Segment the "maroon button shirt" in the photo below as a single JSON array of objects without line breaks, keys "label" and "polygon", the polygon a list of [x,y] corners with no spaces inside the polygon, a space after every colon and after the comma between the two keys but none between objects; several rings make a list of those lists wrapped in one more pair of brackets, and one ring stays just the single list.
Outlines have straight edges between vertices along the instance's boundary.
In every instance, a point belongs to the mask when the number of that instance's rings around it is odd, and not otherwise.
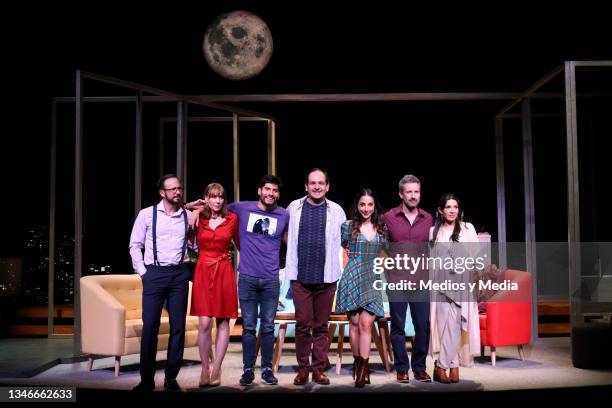
[{"label": "maroon button shirt", "polygon": [[388,211],[384,215],[384,221],[389,232],[389,240],[392,242],[425,242],[429,241],[429,233],[430,229],[433,225],[433,217],[427,212],[418,207],[418,214],[414,221],[411,225],[403,211],[403,204],[400,204],[399,206]]},{"label": "maroon button shirt", "polygon": [[[423,258],[428,256],[428,249],[429,233],[430,229],[433,225],[433,217],[427,212],[418,207],[418,213],[412,225],[409,221],[403,211],[403,203],[398,206],[388,211],[384,215],[384,221],[387,227],[389,236],[389,244],[388,255],[394,259],[397,255],[403,256],[405,253],[408,257]],[[426,268],[419,267],[414,273],[399,269],[395,270],[391,269],[387,270],[387,279],[391,282],[397,282],[402,279],[417,281],[421,279],[428,279],[428,272]]]}]

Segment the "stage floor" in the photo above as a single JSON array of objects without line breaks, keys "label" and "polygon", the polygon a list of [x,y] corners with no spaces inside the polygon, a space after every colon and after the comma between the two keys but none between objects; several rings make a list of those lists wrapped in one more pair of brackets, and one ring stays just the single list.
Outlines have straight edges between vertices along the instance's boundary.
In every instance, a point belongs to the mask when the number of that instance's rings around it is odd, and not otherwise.
[{"label": "stage floor", "polygon": [[[516,347],[498,347],[497,367],[492,367],[489,356],[477,359],[474,368],[460,368],[461,380],[458,384],[420,383],[413,381],[408,384],[395,383],[395,372],[386,373],[376,350],[372,350],[371,366],[374,370],[371,375],[371,384],[360,390],[354,388],[350,372],[352,354],[345,349],[340,376],[335,373],[336,352],[334,343],[330,352],[331,369],[327,371],[332,385],[322,386],[312,382],[305,386],[294,386],[292,382],[297,368],[293,343],[286,344],[278,373],[279,386],[268,386],[259,384],[259,369],[257,368],[255,386],[241,387],[238,383],[242,370],[242,356],[240,342],[231,342],[223,365],[221,386],[213,388],[197,388],[201,369],[197,347],[185,349],[185,361],[178,377],[179,382],[186,392],[223,393],[245,393],[288,392],[292,393],[363,392],[389,392],[393,393],[414,392],[498,391],[582,387],[612,384],[612,370],[587,370],[574,368],[571,363],[570,339],[566,337],[556,338],[540,338],[533,347],[526,347],[526,361],[519,360]],[[0,384],[23,385],[72,386],[85,389],[129,390],[139,382],[138,355],[122,357],[121,376],[114,377],[114,358],[100,358],[95,360],[93,371],[87,372],[87,361],[68,364],[58,364],[26,379],[8,375],[4,370]],[[156,376],[157,390],[162,390],[165,352],[159,352],[158,357],[158,370]],[[57,347],[55,340],[38,339],[42,342],[47,342],[53,347]],[[431,375],[433,361],[428,357],[428,371]],[[11,353],[4,345],[3,354]]]}]

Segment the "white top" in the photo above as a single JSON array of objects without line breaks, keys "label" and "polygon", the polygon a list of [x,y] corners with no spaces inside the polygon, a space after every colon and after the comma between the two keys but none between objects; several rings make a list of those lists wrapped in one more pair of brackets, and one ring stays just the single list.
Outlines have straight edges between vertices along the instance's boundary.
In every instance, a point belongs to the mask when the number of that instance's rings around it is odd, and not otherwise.
[{"label": "white top", "polygon": [[[465,223],[461,222],[461,230],[459,236],[459,242],[480,242],[478,235],[475,228],[472,224],[467,222]],[[449,230],[443,228],[438,229],[438,236],[436,240],[438,242],[450,242],[453,231],[453,229]],[[434,227],[430,227],[430,239],[433,234]]]},{"label": "white top", "polygon": [[[189,260],[187,253],[181,255],[185,237],[185,225],[183,215],[183,211],[187,211],[187,216],[191,213],[187,210],[179,208],[177,212],[170,214],[166,212],[162,200],[157,205],[157,225],[156,229],[157,237],[157,256],[160,266],[176,265]],[[130,238],[129,249],[132,262],[135,272],[142,276],[146,273],[145,265],[152,265],[154,262],[152,229],[153,205],[140,211],[135,221]],[[142,251],[144,247],[144,260]]]},{"label": "white top", "polygon": [[[461,328],[462,332],[461,341],[459,347],[459,355],[460,365],[464,367],[470,367],[474,365],[473,356],[480,354],[480,336],[478,306],[477,302],[473,301],[468,302],[459,302],[461,309]],[[430,338],[429,353],[432,355],[439,352],[442,333],[439,332],[437,323],[436,302],[432,301],[430,304]],[[461,223],[461,229],[459,237],[459,242],[471,242],[478,243],[479,239],[474,226],[470,223]],[[450,242],[453,230],[447,231],[441,228],[438,231],[437,243]],[[479,245],[468,245],[468,251],[473,256],[478,255],[471,252],[478,252]],[[430,230],[430,239],[433,235],[433,226]]]}]

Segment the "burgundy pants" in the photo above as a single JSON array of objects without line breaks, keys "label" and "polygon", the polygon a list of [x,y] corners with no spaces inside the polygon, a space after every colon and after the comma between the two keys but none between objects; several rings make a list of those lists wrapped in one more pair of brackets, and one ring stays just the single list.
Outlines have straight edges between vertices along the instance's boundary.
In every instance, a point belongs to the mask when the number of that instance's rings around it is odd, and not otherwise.
[{"label": "burgundy pants", "polygon": [[[336,283],[329,283],[310,285],[304,285],[296,281],[292,281],[292,289],[295,308],[296,326],[295,334],[296,354],[299,369],[317,369],[323,371],[327,360],[328,350],[328,322],[332,307],[336,287]],[[312,353],[312,364],[309,362]]]}]

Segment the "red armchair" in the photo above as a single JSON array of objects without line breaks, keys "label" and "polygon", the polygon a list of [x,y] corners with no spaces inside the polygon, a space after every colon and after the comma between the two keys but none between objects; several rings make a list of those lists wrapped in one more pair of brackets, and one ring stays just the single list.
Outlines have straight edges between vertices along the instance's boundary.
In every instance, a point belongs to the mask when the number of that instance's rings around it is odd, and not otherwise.
[{"label": "red armchair", "polygon": [[519,291],[500,290],[486,302],[486,314],[480,314],[480,327],[481,355],[484,356],[484,347],[488,345],[491,349],[491,356],[492,366],[496,365],[496,347],[517,345],[520,360],[524,360],[523,345],[530,343],[531,335],[532,310],[531,291],[531,273],[509,269],[505,273],[503,279],[519,284]]}]

